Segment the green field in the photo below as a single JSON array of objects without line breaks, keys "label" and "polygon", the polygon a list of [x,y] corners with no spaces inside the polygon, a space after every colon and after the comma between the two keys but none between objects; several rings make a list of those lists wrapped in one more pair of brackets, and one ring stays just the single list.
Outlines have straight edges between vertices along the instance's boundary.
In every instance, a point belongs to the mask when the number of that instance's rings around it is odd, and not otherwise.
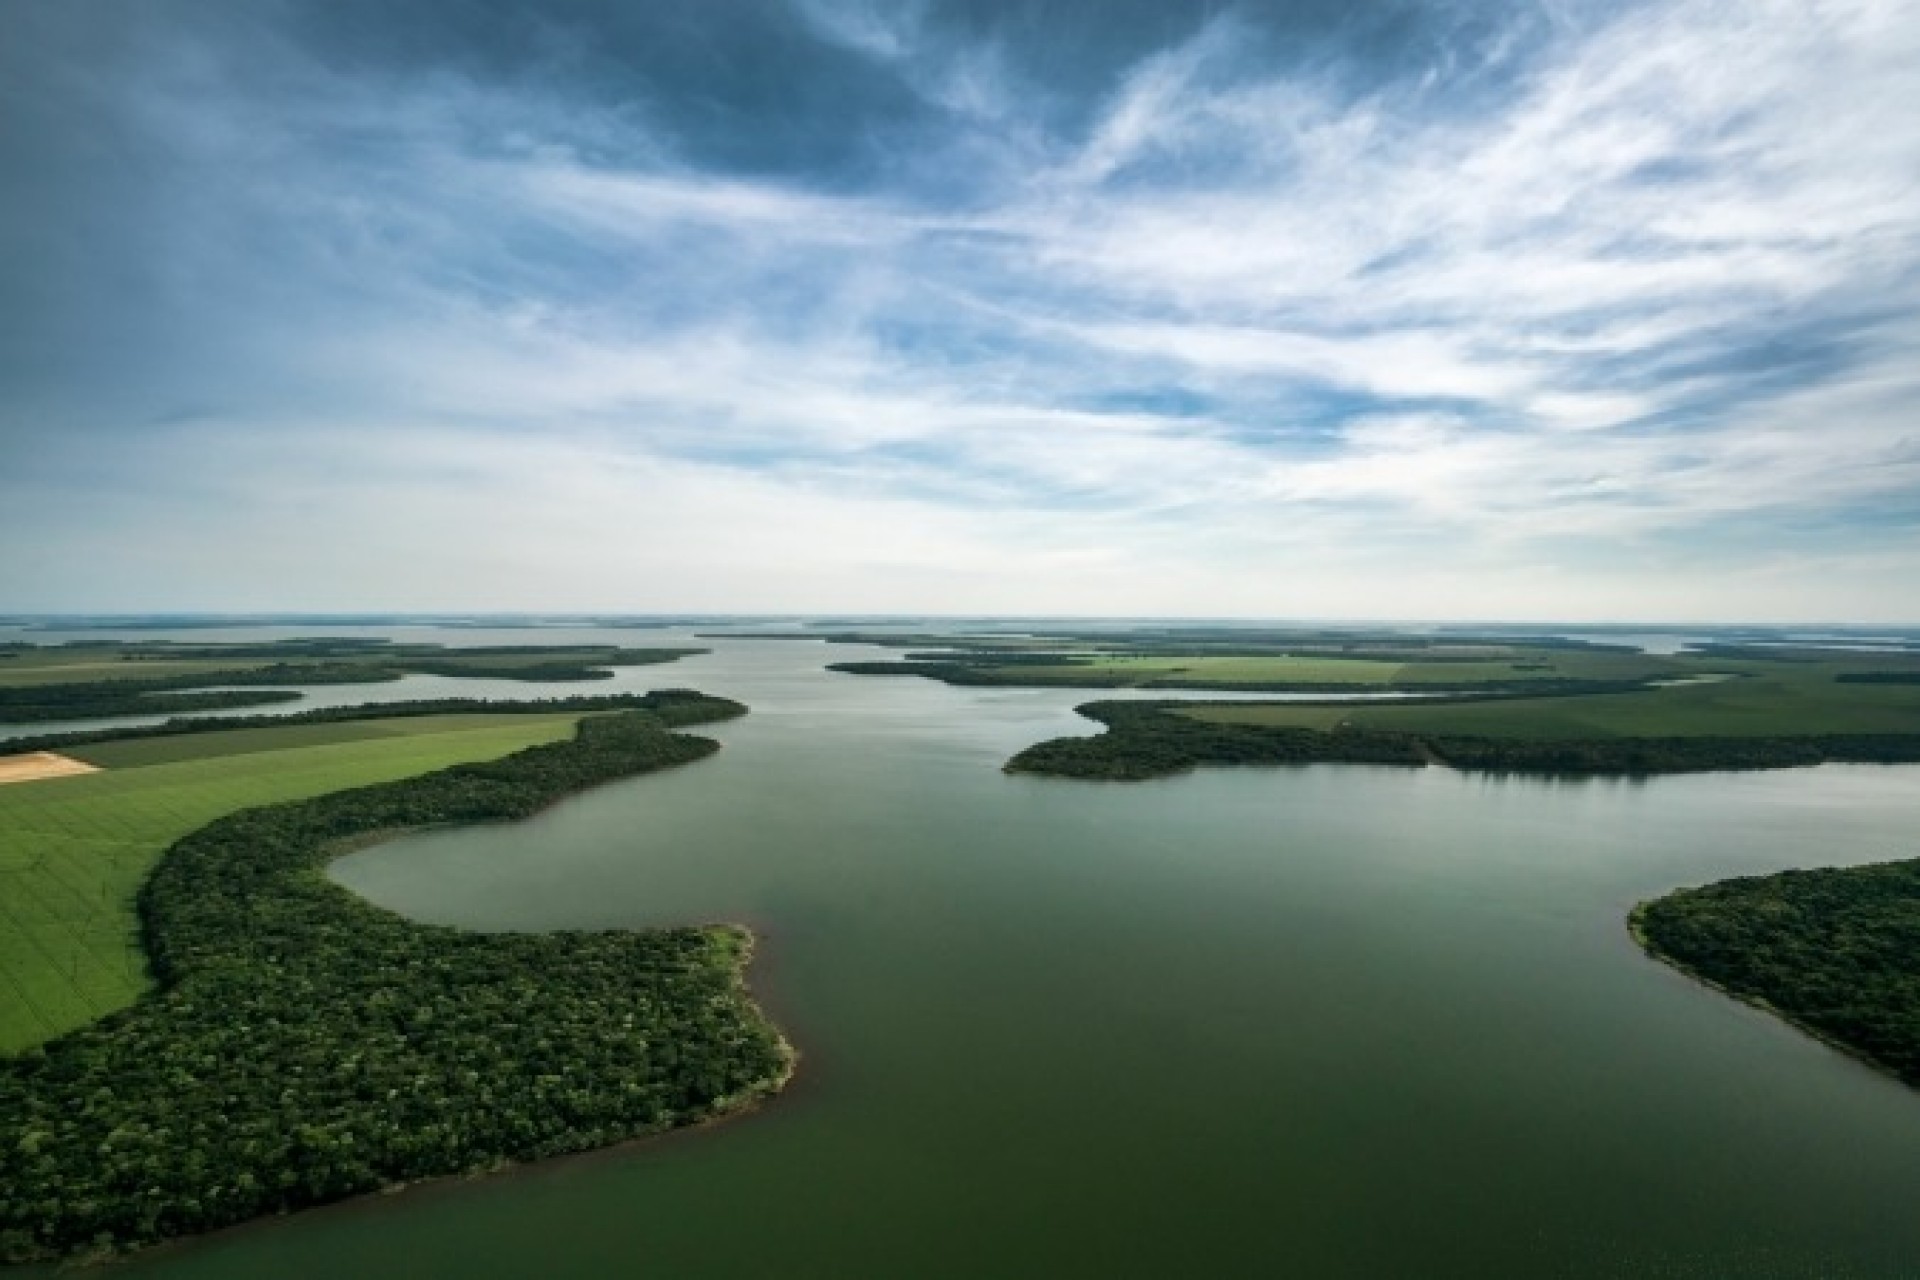
[{"label": "green field", "polygon": [[638,650],[606,645],[567,645],[458,648],[432,644],[379,644],[356,641],[286,641],[266,644],[112,643],[108,642],[10,646],[0,652],[0,688],[31,688],[69,683],[201,676],[281,670],[290,665],[325,668],[328,674],[364,670],[364,679],[377,680],[414,669],[511,677],[514,672],[541,672],[557,663],[587,668],[660,661],[686,650]]},{"label": "green field", "polygon": [[27,723],[160,713],[204,712],[294,700],[298,686],[392,681],[411,675],[538,681],[592,681],[612,678],[616,667],[669,662],[698,649],[640,649],[611,645],[517,645],[458,648],[422,643],[392,644],[368,640],[311,638],[258,643],[94,642],[37,646],[15,642],[0,644],[0,723]]},{"label": "green field", "polygon": [[0,687],[23,688],[82,681],[128,678],[194,676],[238,669],[256,669],[268,665],[266,661],[242,662],[187,658],[174,660],[126,661],[112,651],[95,649],[80,651],[49,647],[41,650],[21,652],[0,663]]},{"label": "green field", "polygon": [[1077,681],[1091,675],[1112,676],[1119,685],[1178,680],[1224,687],[1270,684],[1345,684],[1382,686],[1514,681],[1545,677],[1592,679],[1635,678],[1666,673],[1666,665],[1634,655],[1556,655],[1552,662],[1513,658],[1442,662],[1407,662],[1314,655],[1145,655],[1101,654],[1060,665],[980,665],[978,670],[1001,678],[1039,684]]},{"label": "green field", "polygon": [[1910,733],[1920,730],[1920,686],[1846,683],[1833,679],[1841,664],[1737,664],[1721,665],[1744,672],[1734,678],[1627,693],[1412,705],[1323,707],[1277,705],[1212,706],[1183,713],[1216,724],[1306,727],[1323,730],[1342,725],[1375,730],[1537,740],[1863,733]]},{"label": "green field", "polygon": [[133,912],[134,896],[158,855],[173,841],[221,816],[245,808],[420,774],[455,763],[488,759],[569,736],[579,715],[560,713],[455,715],[252,729],[86,746],[70,753],[106,769],[96,774],[0,786],[0,1041],[0,1053],[17,1051],[130,1004],[148,985]]},{"label": "green field", "polygon": [[901,660],[834,662],[830,669],[850,674],[887,676],[918,675],[964,685],[1326,690],[1508,688],[1533,684],[1571,693],[1573,683],[1609,682],[1616,687],[1698,671],[1697,662],[1619,648],[1548,641],[1452,642],[1410,636],[1207,632],[1198,630],[1171,635],[1144,632],[1134,635],[1027,637],[1015,645],[996,639],[926,636],[898,638],[858,635],[834,637],[840,641],[910,649]]}]

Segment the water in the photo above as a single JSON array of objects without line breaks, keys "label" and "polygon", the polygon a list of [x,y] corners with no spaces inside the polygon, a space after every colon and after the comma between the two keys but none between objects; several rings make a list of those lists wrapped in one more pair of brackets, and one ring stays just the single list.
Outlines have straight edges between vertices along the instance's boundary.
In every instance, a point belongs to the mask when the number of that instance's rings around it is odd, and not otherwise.
[{"label": "water", "polygon": [[1622,929],[1629,905],[1675,885],[1792,866],[1870,861],[1919,854],[1920,771],[1870,766],[1570,784],[1354,766],[1209,771],[1146,784],[1093,784],[1000,775],[1005,757],[1041,737],[1092,729],[1069,710],[1087,691],[977,689],[826,674],[824,646],[728,639],[713,654],[642,674],[748,701],[752,716],[708,730],[726,745],[712,760],[582,795],[527,824],[412,836],[335,864],[339,879],[396,911],[477,928],[610,927],[721,919],[749,922],[762,937],[753,983],[805,1055],[793,1090],[758,1115],[651,1144],[319,1211],[144,1257],[120,1273],[140,1277],[736,1276],[1911,1277],[1920,1272],[1920,1096],[1641,957]]}]

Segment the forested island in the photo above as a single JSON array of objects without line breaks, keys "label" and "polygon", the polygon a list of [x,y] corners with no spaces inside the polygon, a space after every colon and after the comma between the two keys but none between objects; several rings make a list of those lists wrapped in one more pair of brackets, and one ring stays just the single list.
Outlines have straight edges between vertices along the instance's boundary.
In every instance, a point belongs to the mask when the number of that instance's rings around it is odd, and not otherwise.
[{"label": "forested island", "polygon": [[1681,889],[1635,908],[1632,917],[1633,934],[1651,954],[1698,979],[1779,1016],[1913,1086],[1920,1087],[1920,859],[1841,869],[1793,870],[1774,875],[1735,878],[1698,888]]},{"label": "forested island", "polygon": [[0,1063],[0,1256],[10,1262],[105,1254],[404,1183],[600,1146],[736,1110],[782,1085],[794,1054],[752,1001],[742,981],[751,938],[735,926],[537,935],[471,933],[405,921],[330,883],[321,869],[342,850],[415,827],[523,818],[569,794],[619,778],[700,759],[717,745],[676,729],[742,713],[740,704],[687,692],[648,695],[638,708],[582,719],[573,739],[414,778],[243,811],[196,831],[167,850],[138,896],[142,937],[158,986],[129,1009]]},{"label": "forested island", "polygon": [[410,674],[531,681],[587,681],[610,678],[612,667],[668,662],[703,650],[686,648],[634,648],[610,645],[457,647],[356,638],[319,638],[250,643],[89,641],[46,646],[12,642],[0,646],[0,722],[25,723],[159,713],[204,711],[296,701],[300,695],[288,686],[389,682]]}]

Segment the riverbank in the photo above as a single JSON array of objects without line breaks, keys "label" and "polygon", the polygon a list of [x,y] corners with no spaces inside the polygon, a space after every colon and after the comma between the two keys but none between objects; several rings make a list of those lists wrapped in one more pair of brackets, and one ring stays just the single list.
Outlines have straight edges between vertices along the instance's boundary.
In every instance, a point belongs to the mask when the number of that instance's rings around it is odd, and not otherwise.
[{"label": "riverbank", "polygon": [[1920,859],[1855,867],[1788,871],[1761,877],[1741,877],[1674,892],[1636,906],[1629,918],[1629,932],[1648,954],[1712,988],[1781,1019],[1823,1043],[1909,1085],[1920,1088]]},{"label": "riverbank", "polygon": [[[1325,721],[1329,709],[1317,706],[1142,701],[1089,703],[1076,708],[1077,713],[1107,727],[1103,734],[1046,740],[1017,752],[1002,766],[1006,772],[1086,779],[1140,780],[1185,772],[1201,766],[1342,763],[1421,765],[1436,763],[1463,770],[1558,775],[1639,775],[1799,767],[1828,763],[1920,763],[1920,732],[1740,735],[1681,735],[1562,738],[1528,736],[1524,728],[1502,737],[1371,727],[1350,721],[1365,714],[1373,724],[1386,709],[1356,708],[1329,727],[1312,727],[1311,720]],[[1450,708],[1439,706],[1390,709],[1412,724],[1422,715],[1444,716]],[[1508,713],[1523,718],[1528,714],[1523,702]]]},{"label": "riverbank", "polygon": [[571,740],[439,773],[236,814],[190,835],[169,849],[140,897],[143,933],[160,988],[123,1014],[0,1065],[0,1183],[36,1192],[0,1203],[0,1258],[14,1262],[109,1253],[436,1177],[463,1175],[642,1137],[736,1111],[779,1089],[792,1074],[794,1051],[753,1002],[744,979],[752,939],[730,926],[551,935],[475,934],[406,922],[327,882],[320,870],[355,835],[439,824],[524,819],[601,782],[699,760],[718,746],[669,727],[740,714],[739,704],[682,693],[658,709],[584,720]]}]

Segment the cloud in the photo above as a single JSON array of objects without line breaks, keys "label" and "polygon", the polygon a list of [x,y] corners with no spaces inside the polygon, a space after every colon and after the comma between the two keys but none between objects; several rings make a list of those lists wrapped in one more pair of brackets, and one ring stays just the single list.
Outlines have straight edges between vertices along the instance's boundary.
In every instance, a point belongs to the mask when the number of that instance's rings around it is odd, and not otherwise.
[{"label": "cloud", "polygon": [[[133,553],[163,546],[193,570],[202,602],[215,605],[241,530],[342,602],[400,602],[424,588],[388,550],[417,547],[444,590],[519,605],[537,581],[550,607],[1055,609],[1064,591],[1084,612],[1653,613],[1687,599],[1728,615],[1786,615],[1857,589],[1856,610],[1877,616],[1920,613],[1910,582],[1920,499],[1920,26],[1906,6],[1869,0],[1565,7],[1489,30],[1446,26],[1387,54],[1295,33],[1312,56],[1279,57],[1275,20],[1257,5],[1037,79],[1033,46],[1007,21],[967,24],[936,4],[800,0],[755,38],[793,49],[793,76],[842,65],[808,62],[808,46],[852,59],[925,110],[792,116],[802,87],[754,116],[755,71],[702,88],[654,74],[590,78],[550,51],[589,45],[559,28],[508,75],[481,60],[367,69],[294,22],[135,24],[97,47],[48,14],[3,71],[17,70],[15,97],[55,133],[61,110],[84,126],[61,145],[0,136],[0,159],[31,195],[1,220],[0,430],[15,464],[0,492],[6,533],[28,527],[72,552],[0,573],[16,606],[114,607]],[[323,557],[303,534],[273,536],[273,500],[350,515]],[[527,513],[502,567],[461,551],[498,504]],[[95,587],[63,581],[54,563],[80,554],[123,566]],[[643,599],[594,587],[645,565]],[[1435,574],[1453,596],[1408,595],[1409,574]],[[759,154],[702,114],[765,132]],[[573,557],[578,576],[541,575],[536,557]],[[1634,609],[1635,564],[1647,569],[1646,609]]]}]

